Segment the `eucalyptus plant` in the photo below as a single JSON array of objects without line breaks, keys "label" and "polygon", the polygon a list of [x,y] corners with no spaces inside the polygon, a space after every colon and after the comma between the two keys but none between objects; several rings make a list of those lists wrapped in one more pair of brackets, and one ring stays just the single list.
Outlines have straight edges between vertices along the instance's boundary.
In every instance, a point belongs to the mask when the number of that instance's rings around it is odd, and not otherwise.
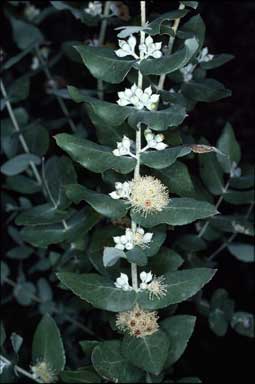
[{"label": "eucalyptus plant", "polygon": [[[226,290],[220,288],[213,292],[211,300],[203,296],[203,288],[215,276],[217,264],[215,259],[225,247],[236,258],[246,263],[253,263],[252,246],[244,239],[255,234],[250,218],[254,202],[252,186],[252,167],[240,165],[241,151],[231,124],[227,122],[214,147],[204,138],[197,142],[186,128],[186,119],[199,102],[214,102],[232,94],[222,83],[207,77],[209,70],[221,66],[233,58],[230,54],[211,54],[204,45],[205,26],[201,16],[195,12],[199,3],[191,1],[181,1],[178,8],[150,20],[146,13],[146,1],[140,1],[139,25],[121,26],[114,29],[118,39],[118,46],[104,47],[106,27],[116,15],[116,2],[89,2],[84,9],[53,0],[42,16],[35,6],[25,6],[24,20],[17,18],[7,9],[16,44],[23,51],[3,64],[3,72],[8,71],[25,56],[32,53],[31,73],[16,80],[7,90],[4,79],[1,83],[2,107],[9,114],[3,121],[3,153],[7,158],[0,170],[6,177],[5,190],[21,194],[17,202],[7,192],[2,200],[9,215],[8,234],[17,245],[8,251],[7,259],[21,262],[17,281],[12,280],[7,261],[2,264],[1,277],[2,283],[13,288],[12,294],[21,306],[36,305],[42,317],[34,332],[30,368],[26,371],[16,361],[24,339],[14,332],[9,338],[15,357],[7,358],[7,338],[3,325],[1,329],[2,354],[0,360],[0,372],[13,379],[13,371],[37,382],[147,382],[168,382],[172,377],[174,364],[181,358],[196,326],[196,316],[177,312],[179,304],[186,302],[195,303],[198,313],[207,317],[211,330],[219,336],[225,335],[229,325],[242,335],[253,337],[253,316],[239,309],[235,313],[234,302]],[[49,59],[49,51],[38,26],[46,16],[59,11],[67,11],[86,25],[101,25],[97,44],[64,42],[61,53],[78,63],[96,80],[96,91],[70,85],[61,91],[51,71],[60,56]],[[46,98],[55,99],[64,115],[64,119],[53,120],[48,131],[41,121],[31,121],[25,108],[14,106],[27,97],[30,79],[42,70],[47,78]],[[85,365],[77,358],[72,341],[80,330],[88,337],[79,343],[86,359]],[[58,148],[57,154],[45,159],[50,141],[49,131],[64,127],[70,131],[52,135]],[[84,114],[93,126],[92,138],[73,116],[83,119]],[[38,256],[29,272],[25,271],[23,262],[34,254]],[[242,207],[233,214],[221,214],[223,202],[232,207]],[[177,378],[175,382],[201,382],[197,377]],[[70,325],[64,332],[64,348],[58,325]],[[44,272],[35,285],[28,276]],[[192,161],[196,170],[192,175],[184,160]],[[56,299],[51,288],[54,283],[58,288],[60,298]],[[104,338],[99,329],[106,328]],[[240,241],[235,241],[236,236],[243,236]],[[68,357],[66,364],[65,349]]]}]

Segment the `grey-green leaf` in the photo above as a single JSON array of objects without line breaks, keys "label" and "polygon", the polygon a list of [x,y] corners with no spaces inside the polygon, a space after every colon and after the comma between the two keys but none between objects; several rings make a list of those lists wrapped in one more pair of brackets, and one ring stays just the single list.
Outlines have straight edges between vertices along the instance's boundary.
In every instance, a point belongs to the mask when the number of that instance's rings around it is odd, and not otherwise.
[{"label": "grey-green leaf", "polygon": [[134,365],[148,372],[158,375],[162,370],[167,357],[167,354],[169,346],[169,341],[163,331],[159,330],[157,332],[149,336],[141,337],[138,338],[126,335],[123,340],[121,349],[125,357]]},{"label": "grey-green leaf", "polygon": [[1,167],[1,172],[6,175],[9,176],[13,176],[18,174],[22,172],[27,169],[31,162],[37,165],[41,163],[41,159],[37,156],[32,154],[20,154],[4,163]]},{"label": "grey-green leaf", "polygon": [[192,151],[190,147],[184,146],[178,146],[176,147],[168,148],[164,150],[160,151],[151,151],[144,153],[141,154],[141,163],[151,168],[156,169],[163,169],[169,167],[175,162],[177,158],[185,156],[191,152]]},{"label": "grey-green leaf", "polygon": [[213,205],[203,201],[199,201],[191,198],[172,198],[169,203],[168,206],[161,211],[157,213],[149,214],[146,217],[136,212],[132,211],[131,212],[132,219],[137,223],[144,227],[152,227],[164,223],[171,225],[183,225],[188,224],[199,219],[205,218],[213,216],[218,213],[216,209]]},{"label": "grey-green leaf", "polygon": [[111,83],[120,83],[125,78],[132,66],[135,61],[134,60],[120,59],[115,53],[113,49],[107,48],[91,47],[87,45],[81,45],[73,47],[78,51],[81,56],[83,62],[93,76],[98,79]]},{"label": "grey-green leaf", "polygon": [[203,102],[211,102],[219,100],[226,97],[231,96],[231,91],[225,88],[223,84],[213,79],[206,78],[208,79],[192,80],[182,84],[182,91],[185,96],[193,100]]},{"label": "grey-green leaf", "polygon": [[73,383],[77,384],[78,383],[100,383],[101,379],[99,375],[93,370],[93,368],[88,367],[84,367],[76,371],[72,371],[68,370],[64,371],[60,374],[61,380],[62,382],[70,384]]},{"label": "grey-green leaf", "polygon": [[16,217],[15,223],[18,225],[25,225],[34,226],[48,224],[52,224],[60,222],[65,219],[66,219],[71,215],[71,211],[66,211],[56,208],[51,204],[46,203],[46,204],[36,206],[23,212]]},{"label": "grey-green leaf", "polygon": [[32,351],[33,360],[36,364],[37,360],[46,362],[50,367],[57,374],[64,369],[65,365],[65,353],[63,344],[59,330],[54,320],[51,316],[47,314],[42,319],[38,325],[33,338]]},{"label": "grey-green leaf", "polygon": [[230,243],[227,247],[231,254],[236,257],[239,261],[250,263],[255,261],[254,247],[252,244],[240,243],[235,242],[234,243]]},{"label": "grey-green leaf", "polygon": [[131,364],[129,362],[121,353],[121,342],[118,340],[114,340],[110,341],[106,341],[102,343],[95,347],[92,353],[92,362],[95,369],[100,376],[106,380],[111,382],[118,383],[130,383],[139,382],[143,374],[143,372]]},{"label": "grey-green leaf", "polygon": [[226,173],[230,173],[233,164],[234,162],[237,166],[240,161],[241,157],[241,153],[240,146],[236,139],[234,131],[230,123],[227,123],[225,126],[223,131],[220,137],[217,142],[217,147],[219,150],[227,155],[226,158],[224,155],[224,157],[219,154],[217,154],[217,158],[223,169]]},{"label": "grey-green leaf", "polygon": [[91,141],[83,139],[79,137],[72,135],[63,133],[55,136],[57,144],[71,156],[73,160],[77,161],[79,164],[93,172],[100,173],[105,171],[111,169],[124,174],[131,172],[135,166],[135,160],[131,158],[122,156],[120,157],[113,155],[112,151],[110,148],[99,145]]},{"label": "grey-green leaf", "polygon": [[70,184],[65,187],[66,194],[70,200],[77,204],[84,200],[96,211],[104,216],[115,219],[125,216],[129,208],[128,204],[126,204],[122,201],[113,199],[110,196],[90,190],[84,186],[77,184]]}]

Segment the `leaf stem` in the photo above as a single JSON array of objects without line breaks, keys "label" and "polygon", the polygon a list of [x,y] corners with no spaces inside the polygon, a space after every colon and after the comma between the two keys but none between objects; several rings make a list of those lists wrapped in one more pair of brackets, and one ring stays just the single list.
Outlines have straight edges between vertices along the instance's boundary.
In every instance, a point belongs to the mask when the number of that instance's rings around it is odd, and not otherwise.
[{"label": "leaf stem", "polygon": [[[176,18],[172,27],[173,33],[174,31],[174,36],[170,36],[168,46],[168,54],[170,55],[172,52],[173,46],[178,28],[180,23],[181,18]],[[163,90],[164,84],[166,78],[166,74],[161,74],[159,80],[157,88],[158,91]],[[185,8],[185,6],[181,1],[178,9],[181,10]]]},{"label": "leaf stem", "polygon": [[[44,382],[38,379],[34,378],[34,376],[30,373],[17,365],[14,365],[14,368],[15,372],[21,373],[21,374],[38,383],[42,383]],[[7,366],[12,365],[13,365],[11,361],[6,358],[2,355],[0,355],[0,360],[4,362]]]}]

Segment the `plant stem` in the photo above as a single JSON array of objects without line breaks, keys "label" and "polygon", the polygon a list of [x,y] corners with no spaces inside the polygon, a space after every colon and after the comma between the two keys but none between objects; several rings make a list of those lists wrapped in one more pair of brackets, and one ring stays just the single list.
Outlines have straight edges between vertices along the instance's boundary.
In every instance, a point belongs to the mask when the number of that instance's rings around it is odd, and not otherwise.
[{"label": "plant stem", "polygon": [[[217,202],[215,206],[216,209],[218,209],[223,200],[225,192],[226,194],[230,185],[230,183],[231,177],[230,177],[223,189],[222,193]],[[203,226],[198,234],[198,237],[201,238],[205,232],[207,228],[210,223],[210,220],[207,220]]]},{"label": "plant stem", "polygon": [[[180,23],[181,18],[176,18],[172,27],[173,33],[174,31],[174,36],[170,36],[168,46],[168,54],[170,55],[172,52],[173,46],[178,28]],[[166,78],[166,74],[161,74],[160,77],[157,88],[158,92],[159,91],[163,89],[165,80]],[[185,5],[182,3],[180,3],[178,9],[181,10],[185,8]]]},{"label": "plant stem", "polygon": [[[140,122],[137,126],[136,135],[136,155],[137,161],[136,166],[134,172],[134,178],[139,178],[140,176],[140,164],[141,142],[141,125]],[[132,286],[136,291],[138,288],[137,264],[133,263],[131,263],[131,272]],[[141,25],[144,26],[146,22],[146,4],[145,0],[140,2],[141,14]],[[141,72],[139,70],[138,75],[138,87],[142,89],[143,83],[143,76]],[[144,44],[145,39],[145,35],[144,31],[140,31],[140,44]],[[134,234],[136,231],[137,224],[136,226],[136,224],[132,219],[131,224],[131,228]],[[140,52],[140,60],[142,60],[144,56],[144,52]]]},{"label": "plant stem", "polygon": [[[234,232],[221,246],[208,257],[208,261],[211,261],[224,249],[235,239],[238,234],[237,232]],[[247,213],[246,212],[245,218],[248,218],[250,215],[252,211],[254,206],[254,202],[252,202],[249,207]]]},{"label": "plant stem", "polygon": [[[16,365],[14,365],[14,368],[15,372],[21,373],[21,374],[38,383],[42,383],[44,382],[38,379],[34,378],[32,374],[20,367]],[[0,355],[0,360],[1,360],[9,366],[10,365],[12,365],[12,362],[10,361],[2,355]]]},{"label": "plant stem", "polygon": [[[6,106],[11,120],[13,124],[15,131],[19,133],[18,137],[21,144],[25,152],[29,154],[31,152],[30,151],[23,135],[20,128],[14,113],[13,110],[12,106],[8,98],[7,93],[2,80],[0,84],[2,94],[6,102]],[[40,175],[34,162],[30,161],[29,164],[39,185],[42,186],[42,180]]]},{"label": "plant stem", "polygon": [[[51,73],[46,64],[47,64],[43,58],[37,46],[36,49],[36,53],[40,62],[43,67],[43,71],[44,71],[47,78],[52,82],[52,86],[55,91],[57,91],[58,88],[56,87],[54,79]],[[64,114],[68,121],[69,125],[73,132],[76,132],[76,127],[70,115],[65,103],[61,97],[57,95],[55,95],[58,102]]]},{"label": "plant stem", "polygon": [[[101,47],[103,45],[105,37],[107,25],[107,16],[109,15],[110,11],[111,2],[110,1],[106,1],[105,3],[103,17],[104,15],[104,18],[101,24],[99,35],[99,40],[98,38],[99,43],[99,47]],[[101,100],[105,99],[104,98],[103,82],[102,80],[98,80],[97,83],[97,88],[98,98]]]}]

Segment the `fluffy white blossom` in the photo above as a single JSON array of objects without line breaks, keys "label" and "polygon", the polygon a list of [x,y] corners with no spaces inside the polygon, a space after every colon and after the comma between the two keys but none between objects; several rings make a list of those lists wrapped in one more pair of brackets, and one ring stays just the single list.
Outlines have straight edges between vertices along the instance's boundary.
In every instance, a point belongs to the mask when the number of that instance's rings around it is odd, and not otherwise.
[{"label": "fluffy white blossom", "polygon": [[122,250],[130,250],[134,248],[135,246],[139,246],[143,248],[149,243],[150,243],[153,235],[153,233],[145,233],[144,229],[142,228],[137,228],[135,232],[133,232],[131,228],[127,228],[125,232],[125,235],[113,237],[113,239],[115,243],[115,248]]},{"label": "fluffy white blossom", "polygon": [[143,152],[150,148],[158,150],[164,150],[168,145],[164,143],[163,144],[164,136],[163,134],[157,134],[155,135],[149,128],[144,131],[144,135],[147,143],[146,147],[143,148],[141,152]]},{"label": "fluffy white blossom", "polygon": [[132,56],[136,59],[139,59],[139,56],[135,53],[135,49],[137,41],[135,37],[132,34],[128,39],[127,41],[119,39],[118,41],[120,49],[114,51],[118,57]]},{"label": "fluffy white blossom", "polygon": [[102,3],[99,1],[88,2],[88,7],[84,9],[84,11],[92,16],[97,16],[102,14]]},{"label": "fluffy white blossom", "polygon": [[140,110],[144,108],[146,108],[149,110],[154,110],[157,108],[157,104],[160,96],[156,94],[152,94],[152,90],[151,86],[147,87],[144,91],[135,84],[133,84],[133,86],[129,89],[125,89],[125,91],[118,92],[119,100],[117,100],[117,103],[121,106],[133,105],[136,109]]},{"label": "fluffy white blossom", "polygon": [[214,55],[208,53],[208,47],[204,47],[201,51],[197,58],[197,59],[199,63],[211,61],[213,59]]},{"label": "fluffy white blossom", "polygon": [[140,290],[148,290],[150,299],[153,300],[154,298],[155,297],[159,299],[167,294],[167,284],[165,284],[165,280],[164,276],[157,277],[152,274],[151,272],[146,272],[144,271],[140,273],[140,276],[141,282],[139,286]]},{"label": "fluffy white blossom", "polygon": [[114,282],[115,287],[116,287],[125,291],[132,290],[132,288],[129,284],[129,279],[127,275],[121,272],[120,277],[117,278],[115,284]]},{"label": "fluffy white blossom", "polygon": [[57,378],[54,370],[52,370],[48,363],[44,361],[38,361],[37,364],[31,367],[33,379],[39,382],[46,383],[55,383]]},{"label": "fluffy white blossom", "polygon": [[140,44],[139,47],[139,52],[143,54],[143,58],[145,59],[151,56],[152,57],[157,59],[161,57],[162,56],[162,52],[160,51],[162,44],[162,42],[158,42],[154,43],[152,37],[149,35],[145,40],[144,44]]},{"label": "fluffy white blossom", "polygon": [[130,195],[130,193],[131,187],[130,182],[126,182],[122,183],[120,182],[116,182],[115,185],[115,191],[114,191],[108,194],[114,199],[119,199],[123,198],[124,199],[128,199]]},{"label": "fluffy white blossom", "polygon": [[35,71],[36,70],[39,68],[40,62],[38,58],[38,57],[35,56],[32,58],[32,62],[30,68]]},{"label": "fluffy white blossom", "polygon": [[181,74],[182,72],[184,82],[190,82],[188,81],[192,80],[193,76],[193,72],[195,68],[195,65],[189,64],[180,69]]},{"label": "fluffy white blossom", "polygon": [[123,156],[128,155],[134,157],[135,157],[135,155],[131,153],[130,148],[133,142],[133,141],[129,139],[129,138],[124,135],[122,140],[121,142],[117,142],[117,149],[115,149],[112,151],[115,156]]}]

